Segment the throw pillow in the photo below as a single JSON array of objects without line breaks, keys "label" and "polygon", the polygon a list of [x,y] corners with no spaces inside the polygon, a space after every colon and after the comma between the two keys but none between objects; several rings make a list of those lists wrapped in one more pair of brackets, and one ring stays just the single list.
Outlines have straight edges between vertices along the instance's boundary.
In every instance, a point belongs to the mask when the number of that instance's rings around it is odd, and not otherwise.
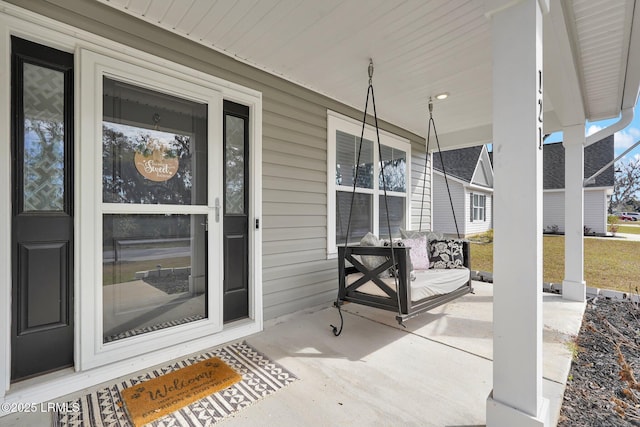
[{"label": "throw pillow", "polygon": [[438,232],[430,231],[421,231],[405,230],[400,227],[400,234],[403,239],[413,239],[418,238],[421,236],[426,236],[427,242],[433,240],[439,240],[443,239],[443,234]]},{"label": "throw pillow", "polygon": [[[413,282],[416,278],[416,277],[413,266],[412,265],[411,258],[407,259],[407,261],[409,264],[410,275],[409,279]],[[388,270],[390,274],[391,277],[400,277],[397,273],[397,268],[393,267]],[[405,245],[402,240],[395,240],[394,243],[397,247],[405,247]],[[387,240],[384,241],[384,246],[386,247],[390,246],[390,242]]]},{"label": "throw pillow", "polygon": [[448,240],[434,240],[429,243],[430,249],[429,255],[431,268],[438,269],[443,269],[464,268],[463,241],[450,239]]},{"label": "throw pillow", "polygon": [[423,235],[417,238],[411,238],[403,239],[402,242],[405,246],[411,248],[409,253],[413,269],[418,270],[424,270],[429,269],[429,255],[427,249],[427,237]]},{"label": "throw pillow", "polygon": [[[383,256],[362,255],[361,258],[362,263],[368,270],[372,270],[376,268],[382,264],[387,261],[387,257]],[[370,247],[383,246],[384,242],[370,232],[368,232],[361,240],[360,245]],[[387,278],[391,276],[388,270],[386,270],[379,274],[379,278]]]}]

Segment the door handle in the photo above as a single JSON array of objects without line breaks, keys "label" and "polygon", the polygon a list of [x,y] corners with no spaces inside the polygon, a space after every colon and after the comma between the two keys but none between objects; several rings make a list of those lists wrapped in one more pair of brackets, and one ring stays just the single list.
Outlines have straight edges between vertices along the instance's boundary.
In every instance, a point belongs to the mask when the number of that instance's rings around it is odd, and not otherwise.
[{"label": "door handle", "polygon": [[218,222],[219,222],[220,218],[220,211],[221,205],[220,207],[220,202],[219,198],[216,198],[215,201],[215,207],[214,205],[215,211],[215,221]]}]

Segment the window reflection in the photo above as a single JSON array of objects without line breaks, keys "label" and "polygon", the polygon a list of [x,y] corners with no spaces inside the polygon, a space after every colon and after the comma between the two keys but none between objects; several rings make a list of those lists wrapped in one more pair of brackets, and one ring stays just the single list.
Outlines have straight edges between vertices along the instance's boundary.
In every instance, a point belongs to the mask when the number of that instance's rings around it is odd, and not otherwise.
[{"label": "window reflection", "polygon": [[207,205],[207,162],[206,147],[207,133],[206,124],[207,106],[202,104],[110,79],[105,77],[104,82],[102,137],[103,153],[103,202],[108,203],[197,205]]},{"label": "window reflection", "polygon": [[[393,237],[396,238],[400,236],[400,228],[405,228],[405,213],[406,199],[403,197],[387,196],[386,202],[384,196],[379,196],[379,230],[380,238],[389,238],[389,227],[391,227],[391,232]],[[389,212],[388,217],[389,223],[387,223],[387,207],[388,205]]]},{"label": "window reflection", "polygon": [[24,211],[60,211],[64,210],[64,85],[64,73],[25,62],[23,71],[24,87],[23,103],[24,113]]},{"label": "window reflection", "polygon": [[245,202],[245,155],[244,151],[245,135],[245,119],[228,115],[225,119],[226,144],[225,155],[225,189],[226,193],[225,198],[225,210],[226,214],[243,214],[245,211],[244,200]]},{"label": "window reflection", "polygon": [[[405,192],[406,190],[406,152],[404,151],[383,145],[381,145],[381,153],[382,157],[380,162],[381,166],[379,176],[379,187],[382,191],[386,186],[386,191]],[[384,169],[384,181],[382,171],[383,167]]]},{"label": "window reflection", "polygon": [[104,314],[104,341],[108,342],[205,318],[207,314],[205,300],[206,263],[205,250],[206,240],[204,231],[205,215],[114,215],[103,215],[103,292]]},{"label": "window reflection", "polygon": [[109,203],[136,203],[191,204],[193,183],[191,140],[190,136],[157,131],[103,121],[103,201]]},{"label": "window reflection", "polygon": [[373,188],[373,141],[365,139],[362,140],[362,145],[360,148],[360,137],[343,132],[337,130],[336,135],[336,185],[352,186],[356,172],[356,164],[358,160],[358,153],[360,162],[357,169],[358,177],[357,187],[362,188]]},{"label": "window reflection", "polygon": [[353,211],[351,214],[351,223],[349,229],[349,243],[359,242],[361,238],[369,232],[373,230],[373,198],[372,194],[354,193],[336,191],[336,240],[337,244],[344,244],[345,242],[351,206],[351,200],[353,195]]}]

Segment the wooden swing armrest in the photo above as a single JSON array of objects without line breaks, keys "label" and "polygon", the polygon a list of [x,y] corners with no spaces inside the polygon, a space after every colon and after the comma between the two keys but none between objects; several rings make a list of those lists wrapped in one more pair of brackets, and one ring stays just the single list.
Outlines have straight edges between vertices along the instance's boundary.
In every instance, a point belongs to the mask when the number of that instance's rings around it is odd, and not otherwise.
[{"label": "wooden swing armrest", "polygon": [[[357,291],[358,287],[367,282],[372,282],[393,300],[399,299],[402,308],[406,311],[407,301],[411,301],[410,273],[409,248],[393,245],[393,256],[395,260],[395,269],[398,273],[397,284],[398,291],[389,288],[378,276],[383,272],[393,266],[391,248],[387,246],[377,247],[370,247],[355,245],[338,247],[339,277],[339,298],[344,300],[349,292]],[[362,264],[359,257],[364,256],[378,256],[385,257],[386,261],[374,269],[369,269]],[[363,277],[349,286],[345,277],[354,273],[362,273]],[[346,265],[347,260],[352,266]]]}]

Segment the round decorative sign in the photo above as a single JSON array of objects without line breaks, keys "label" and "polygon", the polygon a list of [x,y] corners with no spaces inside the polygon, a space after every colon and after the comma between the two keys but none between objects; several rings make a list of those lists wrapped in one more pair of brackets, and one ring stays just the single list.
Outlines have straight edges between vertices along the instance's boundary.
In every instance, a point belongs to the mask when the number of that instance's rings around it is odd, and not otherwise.
[{"label": "round decorative sign", "polygon": [[136,152],[134,158],[135,166],[139,173],[149,180],[157,182],[163,182],[168,180],[176,174],[179,166],[179,161],[177,157],[173,157],[168,155],[167,151],[160,149],[156,149],[152,151],[145,150],[145,152]]}]

